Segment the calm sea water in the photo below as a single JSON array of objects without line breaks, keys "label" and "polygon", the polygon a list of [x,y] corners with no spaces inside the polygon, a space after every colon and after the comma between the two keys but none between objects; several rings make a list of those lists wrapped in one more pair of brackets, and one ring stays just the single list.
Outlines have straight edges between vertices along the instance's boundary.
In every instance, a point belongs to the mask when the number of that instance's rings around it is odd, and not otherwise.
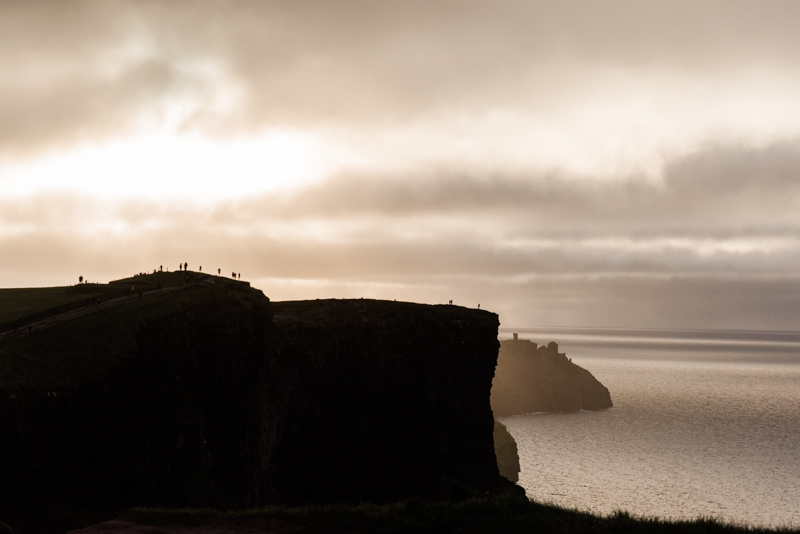
[{"label": "calm sea water", "polygon": [[[544,343],[555,340],[573,361],[587,369],[610,390],[615,407],[605,411],[568,414],[532,414],[502,419],[518,443],[521,467],[520,482],[532,499],[605,514],[621,509],[639,515],[689,519],[704,516],[757,526],[800,526],[800,333],[783,332],[667,331],[584,329],[514,329],[522,338]],[[501,330],[501,339],[511,335]]]}]

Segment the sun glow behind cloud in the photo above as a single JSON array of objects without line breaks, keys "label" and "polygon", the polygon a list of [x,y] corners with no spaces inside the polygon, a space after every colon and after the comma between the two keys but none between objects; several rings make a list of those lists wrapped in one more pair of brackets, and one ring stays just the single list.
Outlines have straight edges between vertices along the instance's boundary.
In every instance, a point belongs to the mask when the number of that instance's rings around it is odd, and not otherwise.
[{"label": "sun glow behind cloud", "polygon": [[216,140],[197,135],[182,135],[170,132],[158,132],[108,142],[76,147],[25,160],[5,164],[0,179],[0,195],[7,197],[22,197],[59,191],[121,201],[132,198],[160,199],[166,201],[184,200],[189,202],[210,203],[230,198],[240,198],[288,187],[302,185],[317,179],[336,165],[328,151],[309,134],[279,130],[266,132],[259,136]]}]

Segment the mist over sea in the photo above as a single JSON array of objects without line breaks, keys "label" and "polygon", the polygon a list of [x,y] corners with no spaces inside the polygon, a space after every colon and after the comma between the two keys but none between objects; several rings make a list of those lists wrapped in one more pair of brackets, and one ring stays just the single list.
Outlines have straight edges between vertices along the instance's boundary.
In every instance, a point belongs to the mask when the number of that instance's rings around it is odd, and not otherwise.
[{"label": "mist over sea", "polygon": [[540,344],[555,340],[560,349],[609,388],[615,407],[607,411],[566,414],[533,414],[502,419],[518,443],[521,464],[520,483],[533,499],[606,514],[620,509],[638,515],[678,518],[712,517],[759,526],[800,526],[800,333],[790,332],[502,328],[500,339],[510,338],[513,331]]}]

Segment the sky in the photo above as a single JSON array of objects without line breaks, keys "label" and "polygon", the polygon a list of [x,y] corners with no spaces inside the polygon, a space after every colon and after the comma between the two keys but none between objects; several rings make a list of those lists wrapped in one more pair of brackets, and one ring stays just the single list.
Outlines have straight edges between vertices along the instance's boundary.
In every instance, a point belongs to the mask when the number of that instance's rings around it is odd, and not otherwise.
[{"label": "sky", "polygon": [[162,266],[174,270],[185,261],[191,270],[237,272],[274,300],[359,297],[478,306],[498,313],[503,326],[567,326],[797,330],[800,319],[800,31],[800,3],[793,0],[590,0],[222,1],[7,1],[0,7],[0,288],[77,284],[78,276],[101,283]]}]

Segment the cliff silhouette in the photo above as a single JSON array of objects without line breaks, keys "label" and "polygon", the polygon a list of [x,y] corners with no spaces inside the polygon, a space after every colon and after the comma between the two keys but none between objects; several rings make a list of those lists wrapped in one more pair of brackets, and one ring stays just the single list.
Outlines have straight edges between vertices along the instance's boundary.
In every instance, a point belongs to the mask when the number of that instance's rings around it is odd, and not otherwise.
[{"label": "cliff silhouette", "polygon": [[496,417],[501,417],[539,412],[572,412],[582,410],[602,410],[613,406],[609,391],[590,372],[575,364],[563,353],[558,353],[558,346],[555,342],[539,347],[532,340],[502,340],[491,393],[491,406]]},{"label": "cliff silhouette", "polygon": [[141,276],[140,286],[152,291],[73,315],[62,315],[0,342],[0,518],[19,532],[62,531],[118,513],[132,506],[241,508],[275,504],[395,501],[410,498],[439,499],[520,490],[499,475],[494,451],[493,418],[489,398],[497,355],[498,315],[481,310],[370,300],[323,300],[274,303],[248,284],[215,279],[189,280],[186,274],[169,273],[182,278],[167,290]]}]

